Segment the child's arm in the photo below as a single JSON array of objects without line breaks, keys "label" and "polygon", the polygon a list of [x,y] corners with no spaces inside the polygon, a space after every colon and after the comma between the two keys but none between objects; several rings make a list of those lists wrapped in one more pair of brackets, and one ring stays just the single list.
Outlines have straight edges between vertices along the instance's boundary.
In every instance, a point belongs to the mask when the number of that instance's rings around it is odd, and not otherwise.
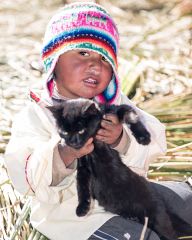
[{"label": "child's arm", "polygon": [[57,148],[55,148],[53,156],[53,174],[51,186],[62,185],[64,178],[65,180],[66,172],[66,168],[70,170],[70,169],[74,169],[76,166],[76,159],[88,154],[93,151],[94,147],[93,142],[93,138],[90,138],[81,149],[75,149],[69,146],[65,145],[63,145],[59,143]]},{"label": "child's arm", "polygon": [[151,141],[149,145],[145,145],[145,146],[138,143],[135,139],[130,130],[126,125],[127,124],[123,124],[124,131],[125,131],[128,137],[128,141],[129,143],[126,151],[122,154],[122,158],[125,164],[129,166],[135,171],[140,174],[146,177],[149,166],[149,164],[152,162],[160,156],[165,155],[167,148],[165,131],[165,127],[158,119],[151,115],[141,110],[134,105],[126,96],[122,95],[121,104],[128,104],[130,105],[136,110],[145,126],[147,128],[151,135]]},{"label": "child's arm", "polygon": [[98,132],[96,137],[100,140],[105,142],[109,144],[116,150],[120,153],[125,164],[129,166],[138,173],[142,175],[146,176],[149,166],[150,162],[154,161],[158,156],[165,154],[166,148],[165,127],[154,117],[137,108],[126,96],[122,96],[122,100],[119,104],[127,104],[133,107],[140,117],[145,126],[151,134],[151,141],[149,145],[142,145],[137,142],[131,131],[126,124],[120,124],[116,116],[111,114],[106,115],[106,119],[103,119],[101,124],[102,128]]},{"label": "child's arm", "polygon": [[74,162],[74,160],[88,154],[92,152],[94,148],[93,142],[93,138],[90,138],[85,144],[82,148],[78,149],[75,149],[69,146],[60,144],[58,146],[58,151],[60,156],[66,167],[70,165]]}]

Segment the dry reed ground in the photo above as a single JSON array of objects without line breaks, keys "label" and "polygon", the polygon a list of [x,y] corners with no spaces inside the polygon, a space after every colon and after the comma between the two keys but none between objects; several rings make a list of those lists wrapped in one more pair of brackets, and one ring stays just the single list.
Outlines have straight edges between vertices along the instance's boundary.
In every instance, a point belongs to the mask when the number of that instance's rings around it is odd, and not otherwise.
[{"label": "dry reed ground", "polygon": [[[192,60],[192,16],[192,0],[138,0],[130,1],[126,0],[108,1],[98,1],[107,8],[116,20],[121,35],[119,58],[120,67],[119,71],[122,81],[122,86],[124,93],[131,97],[137,105],[158,117],[167,127],[168,154],[158,159],[150,168],[149,177],[159,180],[164,179],[183,180],[192,174]],[[39,55],[44,31],[47,21],[53,13],[65,1],[21,0],[0,0],[0,29],[1,33],[0,46],[0,155],[0,239],[11,239],[7,237],[12,233],[12,239],[27,239],[31,231],[28,221],[29,208],[25,197],[20,196],[11,184],[3,163],[3,155],[6,145],[10,138],[11,123],[14,116],[27,102],[27,92],[32,86],[40,84],[43,77],[43,73]],[[32,232],[29,239],[43,239],[38,233]],[[15,226],[21,227],[19,234],[15,237],[14,232]],[[18,218],[19,214],[23,218]],[[16,222],[17,218],[20,222]]]}]

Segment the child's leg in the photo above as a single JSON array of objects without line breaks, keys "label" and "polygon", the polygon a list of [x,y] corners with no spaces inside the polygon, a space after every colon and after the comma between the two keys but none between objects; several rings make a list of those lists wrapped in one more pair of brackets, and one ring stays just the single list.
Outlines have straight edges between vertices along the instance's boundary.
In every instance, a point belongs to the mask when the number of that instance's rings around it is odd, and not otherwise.
[{"label": "child's leg", "polygon": [[[176,213],[183,219],[190,224],[192,224],[192,186],[189,186],[187,183],[183,182],[163,181],[165,182],[159,182],[154,184],[158,192],[163,196],[165,200],[171,208],[173,208]],[[114,217],[108,221],[91,236],[88,240],[106,239],[115,240],[124,240],[129,239],[130,234],[130,240],[139,240],[143,226],[135,221],[127,220],[121,217],[117,216],[118,217]],[[160,240],[156,233],[151,231],[151,236],[147,239],[148,233],[145,239],[150,240]],[[149,230],[146,232],[149,233]]]},{"label": "child's leg", "polygon": [[[143,227],[143,225],[131,220],[127,220],[119,216],[115,216],[109,220],[98,229],[94,234],[90,236],[88,240],[97,240],[101,239],[106,240],[129,240],[127,239],[134,240],[139,240],[140,238]],[[145,236],[144,240],[160,240],[160,239],[157,235],[157,234],[150,230],[147,230]]]},{"label": "child's leg", "polygon": [[154,185],[157,190],[165,200],[170,208],[172,208],[174,211],[176,213],[184,220],[190,224],[192,224],[192,187],[188,184],[184,182],[164,181],[160,182],[154,183]]}]

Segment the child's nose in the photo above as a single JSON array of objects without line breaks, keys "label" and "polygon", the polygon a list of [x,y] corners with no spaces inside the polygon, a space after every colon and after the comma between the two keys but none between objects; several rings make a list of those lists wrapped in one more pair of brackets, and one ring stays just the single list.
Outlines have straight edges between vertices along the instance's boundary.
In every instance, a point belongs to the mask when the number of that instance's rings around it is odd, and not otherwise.
[{"label": "child's nose", "polygon": [[90,71],[94,71],[96,75],[97,73],[98,75],[101,71],[102,64],[101,59],[101,58],[97,53],[97,55],[91,56],[91,58],[89,60],[89,69]]}]

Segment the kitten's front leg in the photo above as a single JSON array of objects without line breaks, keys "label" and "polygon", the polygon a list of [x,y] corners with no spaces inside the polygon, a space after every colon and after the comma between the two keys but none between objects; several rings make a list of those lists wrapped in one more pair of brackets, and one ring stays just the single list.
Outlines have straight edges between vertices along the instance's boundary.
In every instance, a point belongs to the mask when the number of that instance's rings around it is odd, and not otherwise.
[{"label": "kitten's front leg", "polygon": [[91,197],[90,190],[90,173],[89,164],[89,160],[87,156],[85,156],[78,159],[77,168],[77,185],[78,199],[79,203],[76,209],[76,213],[78,217],[84,216],[87,214],[90,208]]},{"label": "kitten's front leg", "polygon": [[149,144],[151,139],[150,136],[150,134],[144,125],[139,118],[138,114],[136,112],[131,106],[123,104],[123,105],[118,106],[116,110],[116,113],[120,121],[120,122],[124,122],[129,125],[129,127],[131,130],[138,143],[145,145]]}]

